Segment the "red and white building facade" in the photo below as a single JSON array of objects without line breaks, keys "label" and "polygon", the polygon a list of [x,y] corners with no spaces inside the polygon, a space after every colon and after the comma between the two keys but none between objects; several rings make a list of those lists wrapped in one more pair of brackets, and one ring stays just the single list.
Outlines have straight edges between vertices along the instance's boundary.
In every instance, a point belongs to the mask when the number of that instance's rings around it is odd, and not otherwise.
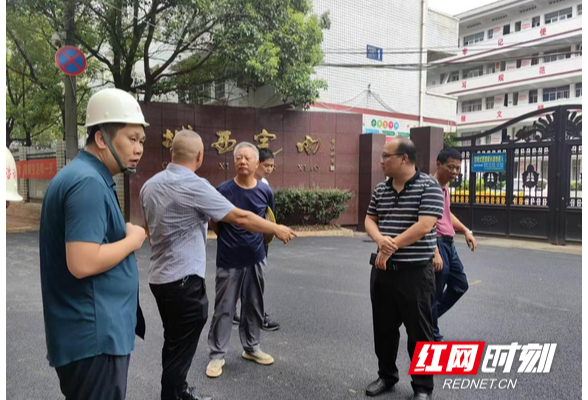
[{"label": "red and white building facade", "polygon": [[[582,104],[582,3],[576,0],[538,0],[532,1],[504,0],[457,15],[459,22],[459,50],[457,55],[439,60],[432,64],[438,67],[428,71],[427,92],[457,97],[456,129],[459,136],[470,135],[484,131],[532,111],[562,104]],[[480,140],[481,144],[500,142],[502,136],[498,133],[491,137]],[[508,129],[511,136],[524,125],[529,125],[532,121],[523,121]]]}]

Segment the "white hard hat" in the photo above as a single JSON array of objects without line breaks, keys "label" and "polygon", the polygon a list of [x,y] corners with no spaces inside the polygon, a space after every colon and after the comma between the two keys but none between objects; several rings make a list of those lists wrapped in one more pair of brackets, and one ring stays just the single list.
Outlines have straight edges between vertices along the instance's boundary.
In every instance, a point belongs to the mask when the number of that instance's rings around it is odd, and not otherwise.
[{"label": "white hard hat", "polygon": [[17,173],[16,164],[11,152],[6,147],[6,201],[22,201],[22,197],[19,195],[17,187]]},{"label": "white hard hat", "polygon": [[122,90],[113,88],[104,89],[94,94],[90,99],[87,107],[85,127],[90,127],[102,124],[113,123],[140,124],[145,127],[149,126],[145,119],[139,104],[133,96]]}]

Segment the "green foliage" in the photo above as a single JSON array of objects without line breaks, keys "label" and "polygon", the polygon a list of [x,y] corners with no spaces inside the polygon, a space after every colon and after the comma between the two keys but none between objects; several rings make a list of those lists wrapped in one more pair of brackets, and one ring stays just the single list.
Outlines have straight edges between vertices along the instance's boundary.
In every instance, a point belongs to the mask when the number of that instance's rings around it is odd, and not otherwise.
[{"label": "green foliage", "polygon": [[347,207],[346,203],[353,197],[352,193],[346,190],[335,189],[307,188],[289,188],[281,190],[275,192],[275,215],[278,222],[284,223],[310,225],[317,224],[325,225],[329,224],[343,213]]},{"label": "green foliage", "polygon": [[582,189],[582,182],[572,181],[571,184],[571,190],[576,191],[576,190],[581,191]]},{"label": "green foliage", "polygon": [[455,139],[457,136],[457,132],[445,132],[444,135],[444,148],[449,148],[458,146],[457,145],[457,141],[456,143]]},{"label": "green foliage", "polygon": [[[43,15],[34,12],[21,2],[12,1],[7,4],[6,29],[7,33],[6,50],[6,143],[8,147],[12,141],[19,141],[26,146],[49,147],[56,140],[63,139],[64,134],[63,123],[64,102],[63,98],[64,86],[63,73],[55,66],[54,57],[57,50],[49,40],[56,30]],[[84,121],[85,111],[89,90],[87,83],[95,70],[95,64],[90,61],[87,70],[77,81],[78,119],[80,124]]]},{"label": "green foliage", "polygon": [[[305,105],[318,97],[318,91],[326,86],[325,81],[312,80],[313,68],[322,61],[322,29],[327,29],[330,23],[328,14],[318,16],[312,13],[311,0],[95,0],[86,0],[76,3],[76,44],[100,65],[104,72],[103,83],[113,83],[115,87],[143,95],[143,100],[149,102],[154,97],[174,92],[179,94],[182,101],[195,102],[201,84],[231,80],[244,87],[257,87],[261,85],[273,85],[280,96],[295,105]],[[27,7],[54,27],[54,31],[63,31],[63,9],[66,2],[57,0],[8,0]],[[139,65],[145,75],[135,73]]]}]

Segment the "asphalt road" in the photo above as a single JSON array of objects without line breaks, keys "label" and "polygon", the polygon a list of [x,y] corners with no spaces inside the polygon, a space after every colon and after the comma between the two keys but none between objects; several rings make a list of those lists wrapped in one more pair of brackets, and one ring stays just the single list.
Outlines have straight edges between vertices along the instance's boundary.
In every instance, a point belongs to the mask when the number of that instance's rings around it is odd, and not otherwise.
[{"label": "asphalt road", "polygon": [[[273,355],[276,361],[273,366],[260,366],[242,358],[237,328],[233,328],[231,344],[222,376],[214,380],[206,377],[208,324],[204,329],[188,380],[199,388],[199,393],[212,395],[216,399],[365,399],[364,387],[377,377],[377,360],[374,354],[369,289],[369,255],[376,247],[362,238],[300,238],[285,246],[276,243],[271,246],[266,288],[267,311],[282,325],[278,332],[262,332],[262,349]],[[435,376],[435,399],[580,399],[581,393],[581,256],[484,246],[473,254],[463,243],[458,243],[458,249],[466,269],[471,288],[462,299],[439,323],[446,340],[484,341],[488,344],[558,343],[550,373],[538,374],[506,373],[485,374],[479,371],[477,376]],[[7,399],[39,400],[61,398],[57,375],[47,364],[40,287],[37,233],[7,235],[7,306],[6,359]],[[155,302],[147,285],[149,247],[145,245],[137,254],[140,272],[141,303],[147,320],[146,341],[138,339],[131,359],[127,400],[159,400],[160,362],[162,330]],[[443,389],[444,380],[449,378],[516,379],[516,388],[507,390],[491,389]],[[401,328],[402,335],[398,359],[401,379],[394,392],[378,397],[384,399],[407,399],[411,394],[405,331]],[[207,281],[212,316],[216,241],[209,241]]]}]

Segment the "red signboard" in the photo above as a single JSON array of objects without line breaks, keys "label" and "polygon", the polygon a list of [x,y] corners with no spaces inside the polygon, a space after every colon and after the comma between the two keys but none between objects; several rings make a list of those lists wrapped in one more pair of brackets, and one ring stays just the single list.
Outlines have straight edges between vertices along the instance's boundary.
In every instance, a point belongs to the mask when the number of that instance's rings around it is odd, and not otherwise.
[{"label": "red signboard", "polygon": [[16,162],[17,166],[18,176],[19,179],[49,179],[53,178],[56,174],[57,170],[56,163],[56,158],[50,159],[44,159],[36,160],[20,161]]}]

